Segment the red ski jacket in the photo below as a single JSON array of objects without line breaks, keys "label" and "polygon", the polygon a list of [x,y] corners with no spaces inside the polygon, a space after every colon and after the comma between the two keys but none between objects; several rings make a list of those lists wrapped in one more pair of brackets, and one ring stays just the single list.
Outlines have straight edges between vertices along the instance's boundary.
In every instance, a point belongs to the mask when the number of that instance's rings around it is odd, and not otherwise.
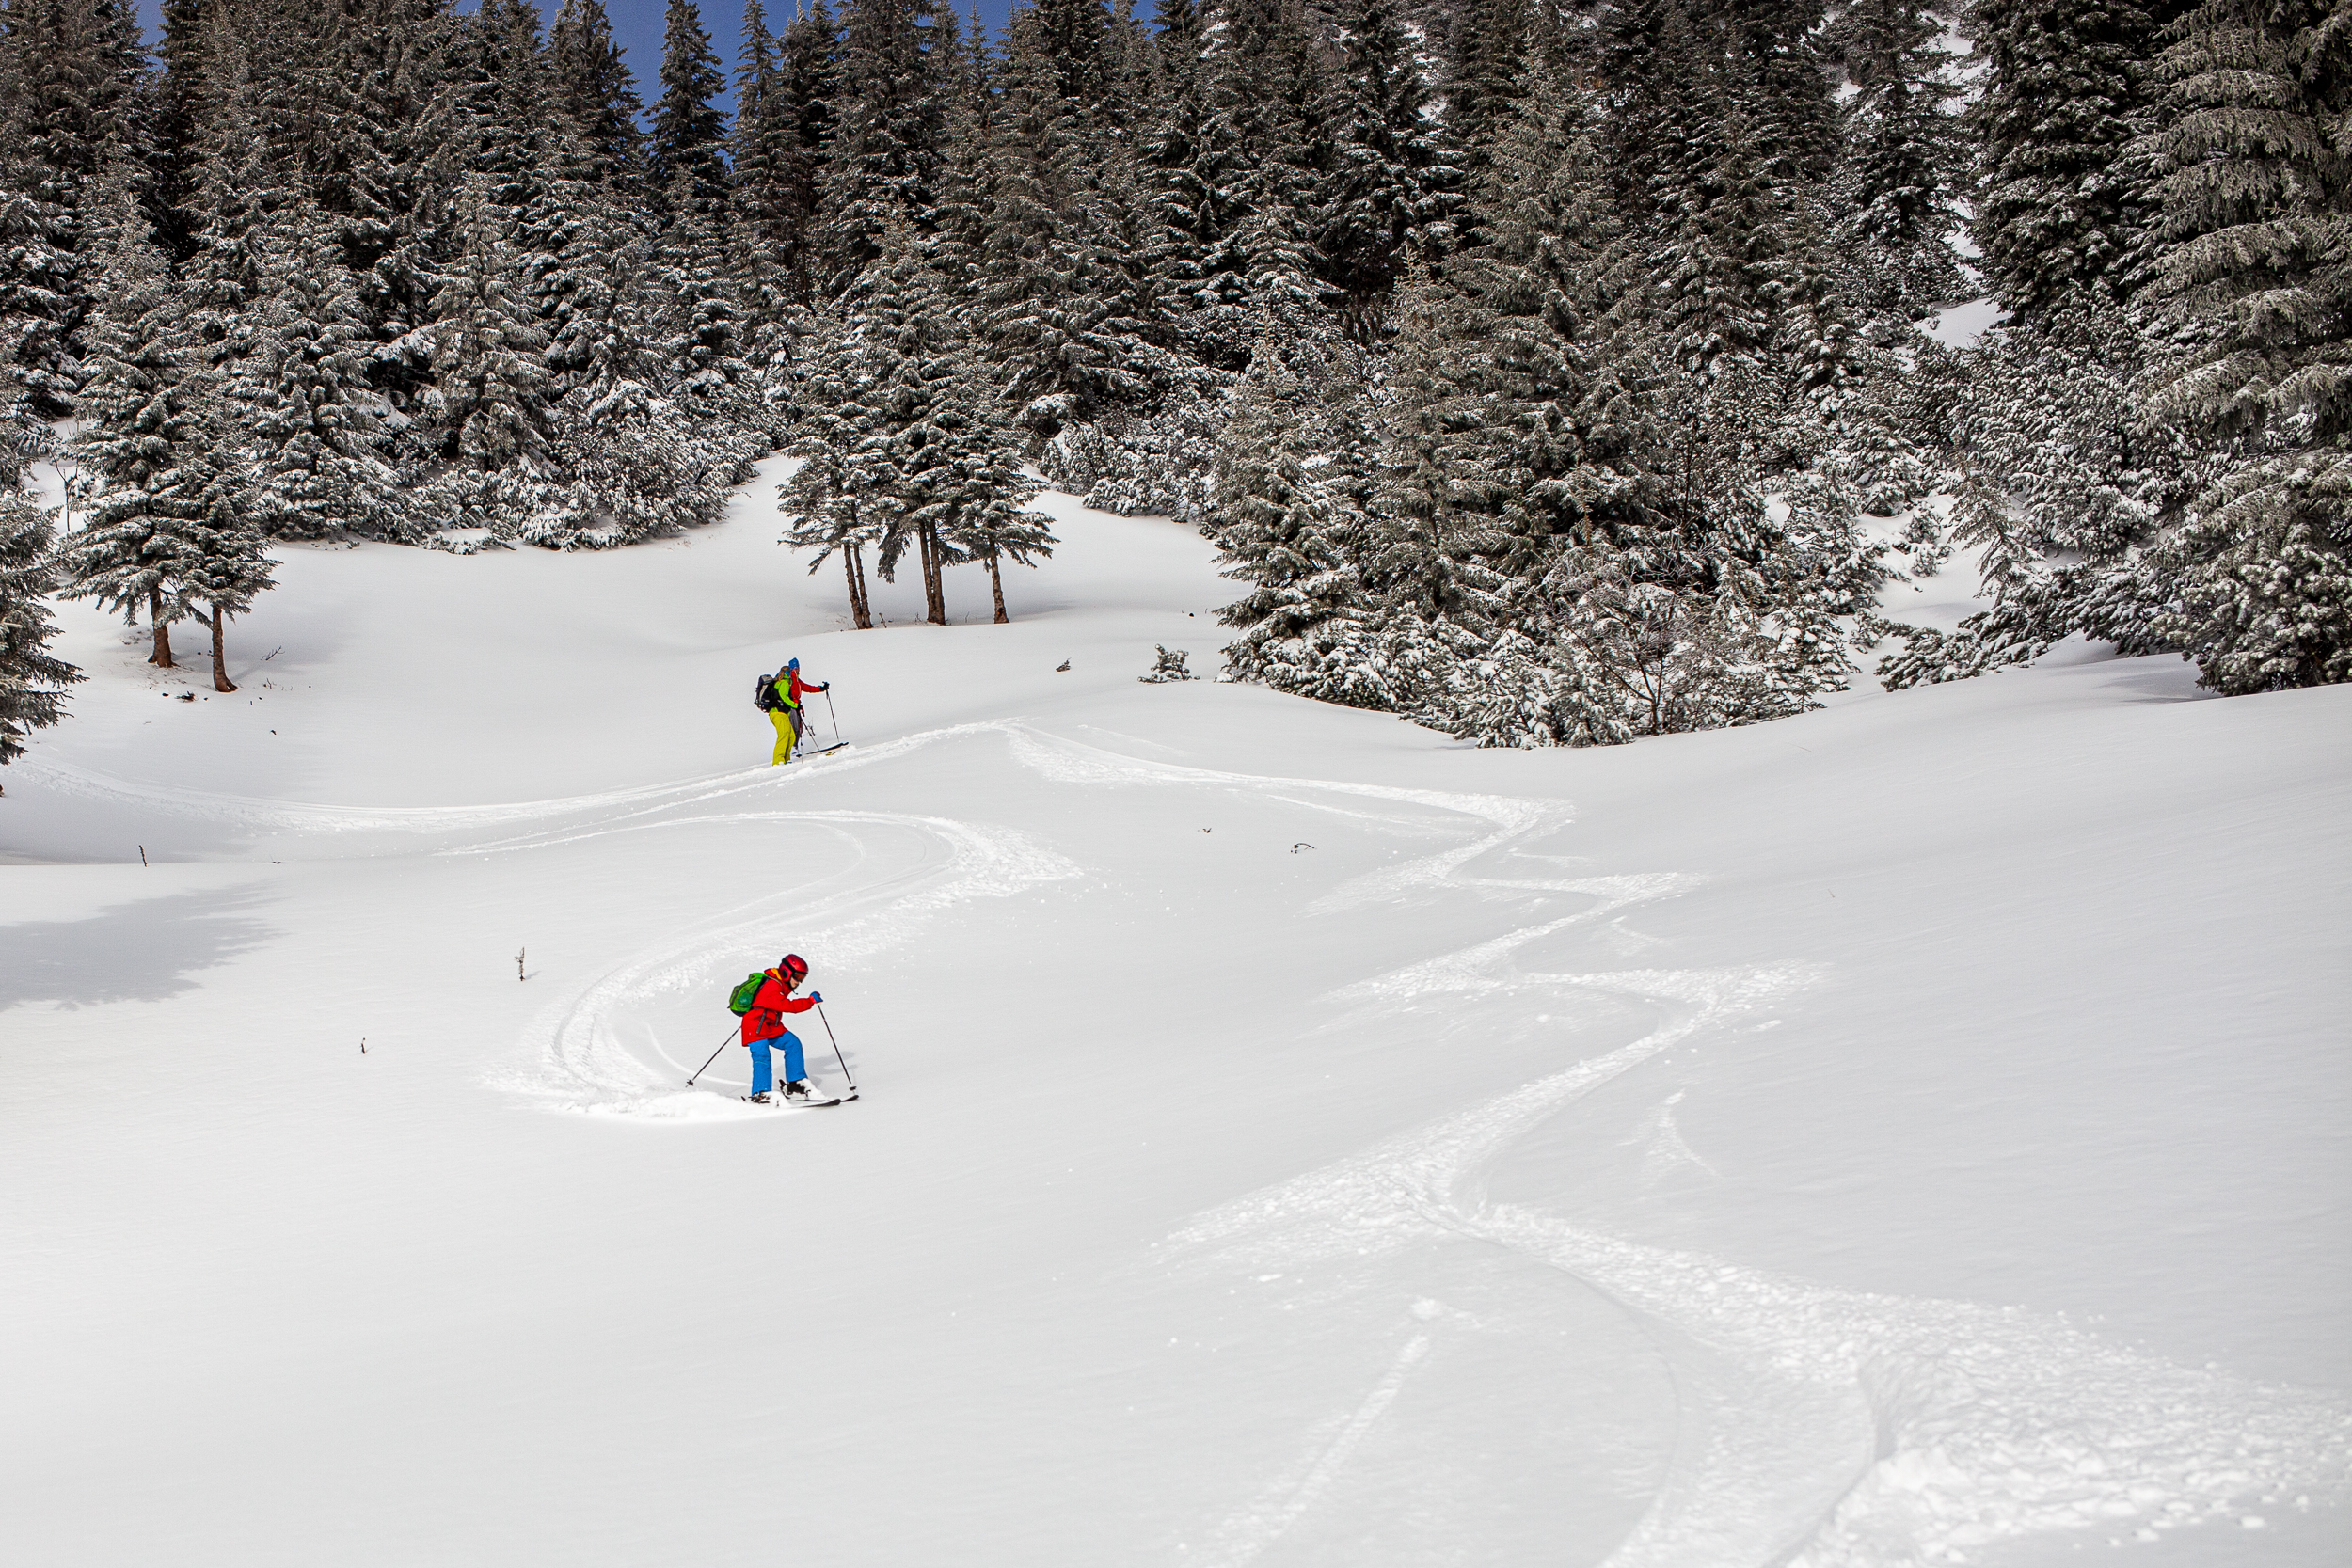
[{"label": "red ski jacket", "polygon": [[801,705],[805,695],[824,689],[821,684],[813,685],[803,681],[797,669],[788,672],[788,686],[777,694],[791,706],[797,707]]},{"label": "red ski jacket", "polygon": [[777,971],[767,970],[765,981],[755,995],[752,1006],[742,1016],[741,1042],[747,1045],[753,1041],[778,1037],[787,1031],[782,1014],[805,1012],[815,1005],[811,999],[790,997]]}]

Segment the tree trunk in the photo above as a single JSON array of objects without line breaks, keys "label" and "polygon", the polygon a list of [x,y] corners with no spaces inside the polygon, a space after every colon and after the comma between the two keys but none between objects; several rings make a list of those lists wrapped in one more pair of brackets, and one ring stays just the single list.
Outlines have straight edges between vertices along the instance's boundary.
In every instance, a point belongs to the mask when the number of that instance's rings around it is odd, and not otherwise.
[{"label": "tree trunk", "polygon": [[850,542],[842,547],[848,591],[854,625],[859,629],[871,629],[872,622],[866,596],[861,565],[858,559],[859,546]]},{"label": "tree trunk", "polygon": [[214,689],[218,692],[232,692],[239,689],[228,677],[225,667],[225,627],[228,617],[226,610],[217,602],[214,602],[211,620],[213,677]]},{"label": "tree trunk", "polygon": [[1004,600],[998,554],[993,548],[986,559],[991,580],[993,601],[994,624],[1000,625],[1009,624],[1009,617]]},{"label": "tree trunk", "polygon": [[922,530],[923,560],[926,585],[928,619],[931,624],[944,626],[947,624],[942,579],[942,551],[932,528],[927,524]]},{"label": "tree trunk", "polygon": [[854,562],[857,587],[862,618],[861,626],[870,630],[876,623],[871,605],[867,576],[865,571],[861,546],[853,550],[852,559]]},{"label": "tree trunk", "polygon": [[170,644],[168,626],[162,619],[162,594],[158,590],[151,590],[150,602],[151,622],[152,629],[152,650],[148,661],[164,669],[176,668]]}]

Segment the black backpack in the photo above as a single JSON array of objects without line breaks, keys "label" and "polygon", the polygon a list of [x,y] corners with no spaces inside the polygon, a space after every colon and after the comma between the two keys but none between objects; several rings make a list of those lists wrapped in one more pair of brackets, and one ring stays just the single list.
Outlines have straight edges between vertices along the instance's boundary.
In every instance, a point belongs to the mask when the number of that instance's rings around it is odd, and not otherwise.
[{"label": "black backpack", "polygon": [[773,675],[763,673],[757,677],[755,695],[755,706],[762,712],[772,711],[786,705],[777,699]]}]

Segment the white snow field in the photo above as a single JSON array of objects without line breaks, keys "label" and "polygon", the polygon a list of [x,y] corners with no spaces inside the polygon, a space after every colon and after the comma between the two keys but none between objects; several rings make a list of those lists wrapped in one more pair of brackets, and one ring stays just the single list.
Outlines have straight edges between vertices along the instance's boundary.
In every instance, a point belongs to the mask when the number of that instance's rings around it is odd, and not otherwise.
[{"label": "white snow field", "polygon": [[[990,626],[979,571],[951,576],[952,627],[845,631],[837,573],[807,577],[775,543],[771,464],[726,523],[685,541],[576,557],[289,547],[278,590],[232,631],[237,695],[149,670],[136,635],[73,606],[61,649],[92,677],[0,785],[0,1560],[24,1565],[1420,1565],[2341,1564],[2351,1560],[2352,1068],[2347,1063],[2352,689],[2211,701],[2179,661],[2090,659],[1886,697],[1867,690],[1804,719],[1600,751],[1478,752],[1397,721],[1222,684],[1139,685],[1158,642],[1213,673],[1227,585],[1190,530],[1057,505],[1062,551],[1007,582],[1016,624]],[[789,949],[806,956],[863,1100],[826,1111],[747,1106],[742,1051],[684,1081],[732,1032],[728,987]],[[773,769],[751,681],[790,653],[833,685],[847,751]],[[822,1026],[803,1029],[821,1085],[843,1080]],[[906,583],[881,595],[894,624],[920,614]]]}]

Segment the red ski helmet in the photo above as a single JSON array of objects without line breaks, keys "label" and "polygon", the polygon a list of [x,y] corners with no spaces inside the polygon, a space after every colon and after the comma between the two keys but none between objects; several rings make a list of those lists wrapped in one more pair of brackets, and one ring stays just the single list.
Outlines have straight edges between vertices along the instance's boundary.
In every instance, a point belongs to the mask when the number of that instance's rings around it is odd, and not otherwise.
[{"label": "red ski helmet", "polygon": [[788,981],[796,983],[806,976],[808,970],[807,962],[797,955],[787,954],[779,961],[778,970]]}]

